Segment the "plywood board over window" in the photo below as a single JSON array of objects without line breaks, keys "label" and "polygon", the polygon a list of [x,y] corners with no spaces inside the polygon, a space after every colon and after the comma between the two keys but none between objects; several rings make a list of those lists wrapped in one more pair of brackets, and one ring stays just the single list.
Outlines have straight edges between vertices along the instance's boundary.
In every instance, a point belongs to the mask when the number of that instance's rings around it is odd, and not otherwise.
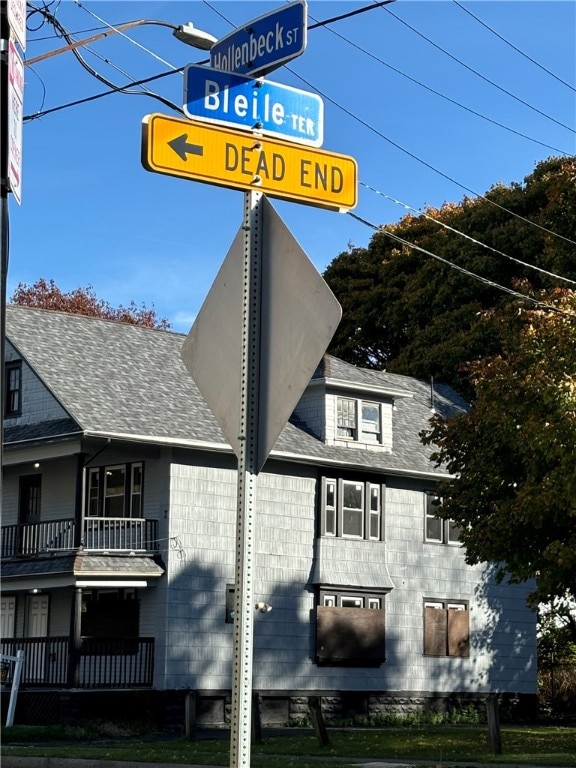
[{"label": "plywood board over window", "polygon": [[455,609],[448,607],[448,654],[452,656],[469,657],[469,612],[465,609]]},{"label": "plywood board over window", "polygon": [[385,631],[384,610],[345,607],[317,606],[317,657],[319,661],[337,663],[382,663],[385,659]]},{"label": "plywood board over window", "polygon": [[451,603],[447,604],[443,601],[434,602],[430,601],[425,604],[424,613],[424,655],[442,656],[469,657],[469,613],[467,605],[463,603],[459,604]]}]

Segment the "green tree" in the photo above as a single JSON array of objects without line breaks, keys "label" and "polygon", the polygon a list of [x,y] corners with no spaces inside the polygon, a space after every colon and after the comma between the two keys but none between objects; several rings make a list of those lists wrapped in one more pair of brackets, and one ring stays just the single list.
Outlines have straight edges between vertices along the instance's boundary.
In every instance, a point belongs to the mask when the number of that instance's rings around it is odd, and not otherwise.
[{"label": "green tree", "polygon": [[468,563],[488,561],[496,564],[499,578],[519,582],[534,581],[530,604],[548,603],[576,596],[576,477],[574,460],[576,441],[576,293],[558,289],[540,297],[554,309],[525,310],[511,307],[499,316],[503,353],[469,365],[468,371],[475,390],[474,407],[467,413],[447,421],[434,416],[430,429],[422,435],[423,442],[437,446],[432,460],[444,465],[455,478],[440,489],[443,499],[438,515],[456,521],[462,528],[461,537]]},{"label": "green tree", "polygon": [[539,610],[538,631],[538,672],[539,706],[541,712],[555,717],[564,716],[573,717],[576,713],[576,605],[567,601],[555,601],[552,605],[544,606]]},{"label": "green tree", "polygon": [[[514,300],[507,294],[487,283],[480,282],[444,263],[392,238],[400,238],[504,287],[515,289],[522,285],[533,291],[554,287],[558,281],[519,262],[576,280],[576,250],[572,241],[576,230],[576,158],[552,158],[539,164],[523,184],[495,185],[483,198],[465,199],[459,204],[446,204],[439,209],[428,208],[422,216],[406,216],[396,224],[385,226],[373,236],[367,248],[354,248],[336,257],[323,275],[343,307],[343,319],[329,348],[332,353],[355,364],[421,377],[433,376],[448,382],[465,394],[471,394],[464,364],[501,352],[501,331],[496,321],[497,311]],[[475,243],[475,239],[512,258],[507,258]],[[509,214],[504,208],[534,222],[537,227]],[[471,239],[464,238],[452,230],[464,233]]]},{"label": "green tree", "polygon": [[132,301],[128,307],[120,306],[115,308],[105,301],[96,297],[92,286],[80,287],[68,292],[64,292],[55,284],[54,280],[47,281],[41,278],[31,285],[20,283],[11,296],[11,302],[16,305],[33,307],[82,315],[98,317],[109,320],[146,327],[166,330],[171,327],[167,318],[158,318],[155,310],[148,308],[143,304],[139,307]]}]

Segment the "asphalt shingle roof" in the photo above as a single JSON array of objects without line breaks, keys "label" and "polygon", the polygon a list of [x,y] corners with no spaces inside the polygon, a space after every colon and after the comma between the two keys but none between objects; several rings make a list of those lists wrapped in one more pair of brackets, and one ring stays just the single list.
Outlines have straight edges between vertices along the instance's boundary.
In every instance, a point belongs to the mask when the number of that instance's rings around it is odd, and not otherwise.
[{"label": "asphalt shingle roof", "polygon": [[[226,441],[210,410],[181,360],[180,353],[185,335],[69,314],[9,305],[7,309],[7,337],[67,411],[74,422],[87,434],[124,435],[153,442],[197,442],[227,445]],[[433,397],[430,383],[401,375],[358,368],[327,354],[313,377],[348,382],[355,385],[400,391],[407,396],[395,398],[394,423],[394,447],[392,453],[326,445],[295,419],[284,428],[272,453],[296,460],[351,466],[388,472],[437,473],[429,459],[430,449],[419,442],[418,433],[429,426],[432,402],[436,411],[447,417],[466,410],[468,404],[449,387],[435,382]],[[11,433],[6,434],[6,443],[10,442]]]},{"label": "asphalt shingle roof", "polygon": [[153,578],[160,577],[164,572],[164,568],[156,562],[154,558],[148,555],[109,555],[85,552],[85,553],[71,552],[67,553],[54,553],[47,556],[28,557],[7,559],[2,563],[2,579],[30,577],[64,575],[73,575],[78,577],[113,576]]},{"label": "asphalt shingle roof", "polygon": [[10,306],[7,310],[7,336],[76,422],[87,432],[219,442],[225,442],[222,433],[180,358],[184,335],[65,313]]}]

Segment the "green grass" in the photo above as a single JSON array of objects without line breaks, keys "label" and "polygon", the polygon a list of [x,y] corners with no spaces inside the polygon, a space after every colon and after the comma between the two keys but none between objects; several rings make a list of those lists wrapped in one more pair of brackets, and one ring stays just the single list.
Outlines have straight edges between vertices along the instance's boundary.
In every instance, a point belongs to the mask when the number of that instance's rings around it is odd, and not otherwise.
[{"label": "green grass", "polygon": [[[576,766],[576,727],[512,726],[502,728],[503,755],[493,757],[488,746],[486,726],[448,726],[444,725],[377,729],[329,730],[330,746],[322,748],[314,735],[304,735],[288,730],[284,736],[265,737],[262,744],[252,745],[252,768],[344,768],[353,764],[356,758],[374,760],[422,760],[435,767],[454,760],[466,764],[480,762],[494,767],[499,765]],[[87,729],[54,728],[48,729],[15,727],[2,730],[2,755],[10,755],[99,759],[225,766],[229,764],[229,742],[227,738],[189,742],[181,738],[148,739],[108,737],[102,740],[102,734],[92,732],[92,741],[86,746]],[[59,741],[49,745],[48,738]]]}]

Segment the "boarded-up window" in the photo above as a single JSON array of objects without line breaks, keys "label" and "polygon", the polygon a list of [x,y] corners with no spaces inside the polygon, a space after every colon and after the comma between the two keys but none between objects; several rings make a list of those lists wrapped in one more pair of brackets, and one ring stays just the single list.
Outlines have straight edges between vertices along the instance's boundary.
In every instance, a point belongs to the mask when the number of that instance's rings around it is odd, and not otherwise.
[{"label": "boarded-up window", "polygon": [[469,657],[469,613],[467,609],[463,607],[456,608],[448,607],[448,655],[452,656]]},{"label": "boarded-up window", "polygon": [[369,664],[380,663],[385,660],[385,626],[384,609],[321,606],[317,607],[317,640],[316,644],[318,661],[337,663],[353,662],[357,664]]},{"label": "boarded-up window", "polygon": [[448,656],[469,657],[469,612],[466,604],[447,604],[442,601],[436,602],[426,602],[424,610],[424,654],[435,656]]},{"label": "boarded-up window", "polygon": [[447,637],[447,621],[446,610],[440,607],[432,606],[425,606],[424,629],[424,653],[427,655],[442,656],[446,655],[447,651],[446,639]]}]

